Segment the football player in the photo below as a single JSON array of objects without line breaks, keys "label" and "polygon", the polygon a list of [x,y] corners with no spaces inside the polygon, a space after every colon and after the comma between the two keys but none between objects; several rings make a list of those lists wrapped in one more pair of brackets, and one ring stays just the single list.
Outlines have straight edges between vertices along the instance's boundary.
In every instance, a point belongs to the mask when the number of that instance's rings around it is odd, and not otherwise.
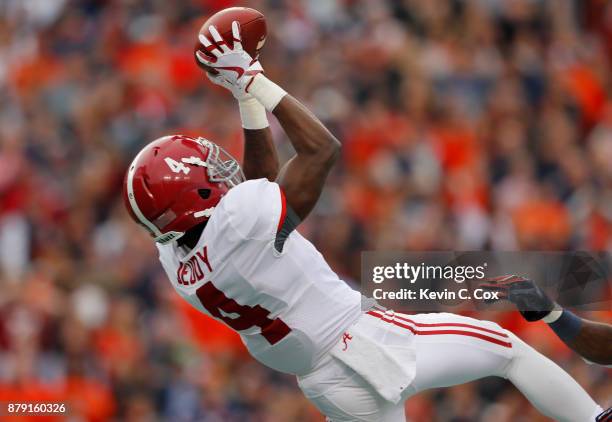
[{"label": "football player", "polygon": [[[142,148],[130,165],[125,178],[125,203],[132,217],[149,231],[157,243],[160,260],[176,292],[198,310],[227,324],[240,335],[252,357],[275,370],[296,375],[302,392],[332,421],[405,421],[403,401],[426,389],[456,385],[489,376],[507,377],[543,414],[565,422],[593,421],[601,409],[567,373],[512,334],[495,323],[449,314],[405,315],[378,308],[373,301],[364,300],[333,272],[317,249],[295,229],[316,204],[330,170],[339,153],[340,143],[307,108],[264,75],[261,64],[242,49],[238,22],[233,23],[233,46],[227,44],[213,26],[208,29],[213,39],[199,38],[212,57],[196,52],[199,61],[218,72],[208,76],[214,83],[226,87],[238,101],[245,137],[244,174],[236,160],[210,140],[177,135],[163,137]],[[267,120],[266,109],[276,117],[295,149],[295,155],[280,170]]]}]

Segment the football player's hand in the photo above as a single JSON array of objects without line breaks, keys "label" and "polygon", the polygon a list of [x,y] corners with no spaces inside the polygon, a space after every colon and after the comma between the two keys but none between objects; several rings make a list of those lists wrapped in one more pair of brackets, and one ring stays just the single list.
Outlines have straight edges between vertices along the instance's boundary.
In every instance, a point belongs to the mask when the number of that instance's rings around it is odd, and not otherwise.
[{"label": "football player's hand", "polygon": [[232,24],[233,47],[230,48],[213,25],[209,27],[209,31],[212,37],[214,44],[203,34],[199,34],[199,40],[208,52],[214,56],[214,58],[210,57],[198,50],[196,54],[197,59],[204,65],[217,71],[217,75],[208,75],[213,83],[223,86],[229,89],[236,98],[240,98],[247,92],[247,88],[253,77],[264,70],[258,60],[252,58],[242,47],[239,24],[236,20]]},{"label": "football player's hand", "polygon": [[222,75],[218,73],[216,75],[209,72],[205,72],[208,78],[213,84],[223,87],[231,92],[235,99],[239,101],[245,101],[253,98],[250,94],[243,90],[237,85],[233,84],[229,81]]},{"label": "football player's hand", "polygon": [[487,302],[494,302],[498,300],[507,300],[515,304],[524,318],[529,321],[536,321],[541,319],[548,315],[555,307],[555,303],[531,280],[515,275],[506,275],[489,279],[478,287],[486,291],[497,292],[497,299],[490,300]]}]

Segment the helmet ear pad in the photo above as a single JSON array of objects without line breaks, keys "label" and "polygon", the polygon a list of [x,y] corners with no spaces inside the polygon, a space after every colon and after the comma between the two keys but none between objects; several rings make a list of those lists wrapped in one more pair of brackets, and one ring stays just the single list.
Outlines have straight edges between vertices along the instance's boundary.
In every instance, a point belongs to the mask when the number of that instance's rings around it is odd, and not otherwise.
[{"label": "helmet ear pad", "polygon": [[202,199],[206,200],[207,198],[208,200],[211,194],[211,190],[207,188],[201,188],[203,189],[198,189],[198,193]]}]

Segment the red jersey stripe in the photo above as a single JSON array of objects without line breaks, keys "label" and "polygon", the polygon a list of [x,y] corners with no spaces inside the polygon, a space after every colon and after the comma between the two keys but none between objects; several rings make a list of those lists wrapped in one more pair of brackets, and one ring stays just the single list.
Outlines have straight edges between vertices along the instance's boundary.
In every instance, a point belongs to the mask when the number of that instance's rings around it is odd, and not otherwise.
[{"label": "red jersey stripe", "polygon": [[286,216],[286,200],[285,195],[282,188],[279,187],[281,198],[281,213],[276,232],[278,233],[281,229],[284,223]]}]

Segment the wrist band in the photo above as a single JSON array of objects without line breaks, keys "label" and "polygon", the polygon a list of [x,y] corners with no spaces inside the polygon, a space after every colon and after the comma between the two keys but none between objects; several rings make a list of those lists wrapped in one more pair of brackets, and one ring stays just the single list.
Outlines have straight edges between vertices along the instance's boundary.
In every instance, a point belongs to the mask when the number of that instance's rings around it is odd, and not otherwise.
[{"label": "wrist band", "polygon": [[555,303],[555,305],[552,311],[543,318],[541,320],[549,324],[554,322],[558,320],[561,316],[563,312],[563,308],[559,305]]},{"label": "wrist band", "polygon": [[266,110],[262,104],[255,98],[250,98],[239,101],[239,107],[242,126],[244,129],[255,130],[267,128],[269,124],[267,119]]},{"label": "wrist band", "polygon": [[571,312],[567,310],[563,310],[561,316],[556,321],[549,324],[552,329],[553,329],[560,339],[567,343],[572,341],[576,337],[580,330],[582,326],[582,320]]},{"label": "wrist band", "polygon": [[253,78],[246,87],[246,91],[258,100],[268,111],[272,112],[278,104],[287,93],[286,91],[276,84],[265,77],[263,74],[259,73],[253,77]]}]

